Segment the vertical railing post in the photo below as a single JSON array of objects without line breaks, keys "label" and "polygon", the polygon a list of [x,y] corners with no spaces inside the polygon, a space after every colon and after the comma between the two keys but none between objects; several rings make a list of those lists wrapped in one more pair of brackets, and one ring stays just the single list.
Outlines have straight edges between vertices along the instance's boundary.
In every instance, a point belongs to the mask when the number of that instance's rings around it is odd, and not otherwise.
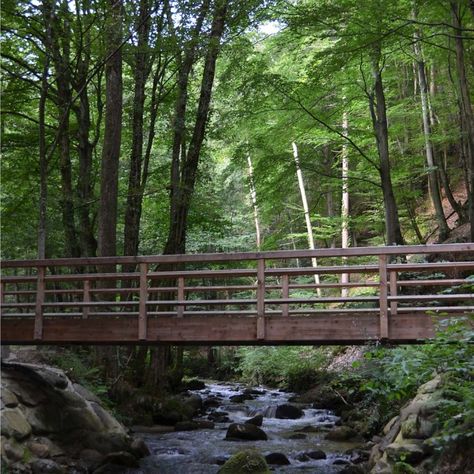
[{"label": "vertical railing post", "polygon": [[257,340],[265,340],[265,260],[261,258],[257,260]]},{"label": "vertical railing post", "polygon": [[147,310],[148,288],[148,283],[147,279],[148,271],[148,263],[140,263],[139,267],[140,271],[139,282],[139,306],[138,329],[138,339],[143,341],[147,339]]},{"label": "vertical railing post", "polygon": [[387,272],[387,255],[379,255],[379,278],[380,282],[379,287],[379,303],[380,331],[380,339],[388,339],[388,295]]},{"label": "vertical railing post", "polygon": [[[390,296],[392,297],[396,297],[397,295],[397,272],[393,270],[389,272],[390,278],[389,276],[390,288]],[[397,314],[398,310],[398,303],[395,299],[391,299],[390,306],[390,316],[394,316]]]},{"label": "vertical railing post", "polygon": [[34,340],[41,340],[43,336],[43,307],[45,291],[45,266],[40,266],[37,270],[36,302],[35,309],[34,336]]},{"label": "vertical railing post", "polygon": [[3,281],[0,281],[0,304],[3,304],[4,302],[5,284]]},{"label": "vertical railing post", "polygon": [[85,303],[84,307],[83,305],[82,319],[87,319],[89,315],[90,311],[90,306],[86,305],[91,302],[91,296],[90,291],[91,287],[90,284],[90,280],[84,280],[83,285],[83,303]]},{"label": "vertical railing post", "polygon": [[[289,299],[289,276],[290,275],[286,274],[282,276],[282,298],[285,299]],[[289,304],[287,303],[283,303],[282,306],[282,316],[286,316],[285,317],[289,315]]]},{"label": "vertical railing post", "polygon": [[[185,288],[184,277],[178,277],[177,296],[177,300],[180,301],[184,301],[185,297]],[[181,318],[184,314],[185,306],[181,304],[178,304],[177,309],[177,317]]]}]

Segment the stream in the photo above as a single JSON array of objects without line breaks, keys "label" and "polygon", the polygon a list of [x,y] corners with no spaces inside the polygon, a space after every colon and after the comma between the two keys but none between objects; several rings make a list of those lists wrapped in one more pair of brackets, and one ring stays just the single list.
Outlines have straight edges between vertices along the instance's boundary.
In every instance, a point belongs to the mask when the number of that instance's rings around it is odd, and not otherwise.
[{"label": "stream", "polygon": [[[210,474],[217,473],[222,463],[233,454],[243,449],[255,448],[264,456],[270,453],[283,453],[292,464],[284,466],[270,465],[274,473],[304,473],[325,474],[338,473],[349,463],[350,455],[345,452],[360,445],[361,443],[333,441],[325,440],[325,433],[338,422],[339,418],[330,411],[310,408],[300,405],[304,412],[304,416],[298,419],[281,419],[275,418],[276,407],[286,403],[293,394],[263,387],[252,389],[254,399],[239,403],[231,402],[231,397],[242,393],[246,387],[240,384],[222,383],[207,383],[204,390],[191,391],[204,399],[217,399],[220,405],[208,408],[205,415],[198,419],[206,420],[211,412],[215,417],[224,411],[222,422],[216,422],[214,429],[202,429],[191,431],[176,431],[165,433],[138,433],[145,440],[152,454],[142,460],[138,469],[129,470],[128,473],[143,474]],[[258,414],[264,414],[262,428],[269,438],[265,441],[225,441],[226,431],[231,422],[241,423]],[[322,449],[326,454],[326,459],[315,460],[306,457],[304,461],[298,459],[304,453]],[[226,415],[230,420],[225,420]]]}]

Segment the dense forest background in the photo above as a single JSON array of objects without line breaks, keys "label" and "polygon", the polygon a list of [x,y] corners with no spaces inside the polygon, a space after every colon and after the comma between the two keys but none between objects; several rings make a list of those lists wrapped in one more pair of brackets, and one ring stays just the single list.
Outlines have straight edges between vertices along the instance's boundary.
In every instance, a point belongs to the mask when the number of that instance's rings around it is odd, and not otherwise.
[{"label": "dense forest background", "polygon": [[[182,253],[307,247],[309,223],[316,247],[349,245],[421,243],[445,240],[453,227],[473,221],[474,125],[472,83],[474,79],[474,4],[468,1],[309,0],[293,2],[247,0],[157,1],[87,0],[26,2],[5,0],[3,4],[2,177],[2,241],[4,258]],[[296,171],[298,167],[306,193],[307,209],[302,201]]]}]

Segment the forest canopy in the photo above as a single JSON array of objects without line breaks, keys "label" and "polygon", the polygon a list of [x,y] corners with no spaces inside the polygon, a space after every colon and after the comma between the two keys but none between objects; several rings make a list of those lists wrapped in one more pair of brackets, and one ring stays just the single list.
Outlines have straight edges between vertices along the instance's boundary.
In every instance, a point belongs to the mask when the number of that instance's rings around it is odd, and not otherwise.
[{"label": "forest canopy", "polygon": [[467,0],[300,0],[296,1],[222,0],[76,0],[4,1],[2,7],[2,217],[3,258],[67,257],[304,248],[313,238],[315,247],[443,242],[454,227],[474,221],[474,116],[473,112],[474,50],[474,3]]}]

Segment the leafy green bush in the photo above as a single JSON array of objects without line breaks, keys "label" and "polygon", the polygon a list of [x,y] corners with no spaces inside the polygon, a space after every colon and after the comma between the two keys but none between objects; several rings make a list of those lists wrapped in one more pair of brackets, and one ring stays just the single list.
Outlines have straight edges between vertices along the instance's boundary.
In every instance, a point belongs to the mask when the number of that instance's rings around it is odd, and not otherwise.
[{"label": "leafy green bush", "polygon": [[254,384],[265,384],[275,386],[283,386],[296,390],[309,388],[317,373],[326,362],[327,358],[323,350],[308,347],[288,346],[273,347],[241,348],[238,353],[240,358],[239,367],[243,378],[246,382]]},{"label": "leafy green bush", "polygon": [[395,414],[400,406],[415,395],[418,387],[432,378],[436,374],[443,374],[445,399],[438,413],[438,419],[441,429],[437,437],[432,441],[439,446],[461,438],[474,437],[474,332],[466,318],[457,321],[447,321],[432,343],[422,345],[402,346],[392,349],[382,347],[373,349],[365,354],[365,361],[354,364],[361,381],[361,389],[368,395],[368,399],[376,400],[384,404],[384,412],[387,418]]}]

